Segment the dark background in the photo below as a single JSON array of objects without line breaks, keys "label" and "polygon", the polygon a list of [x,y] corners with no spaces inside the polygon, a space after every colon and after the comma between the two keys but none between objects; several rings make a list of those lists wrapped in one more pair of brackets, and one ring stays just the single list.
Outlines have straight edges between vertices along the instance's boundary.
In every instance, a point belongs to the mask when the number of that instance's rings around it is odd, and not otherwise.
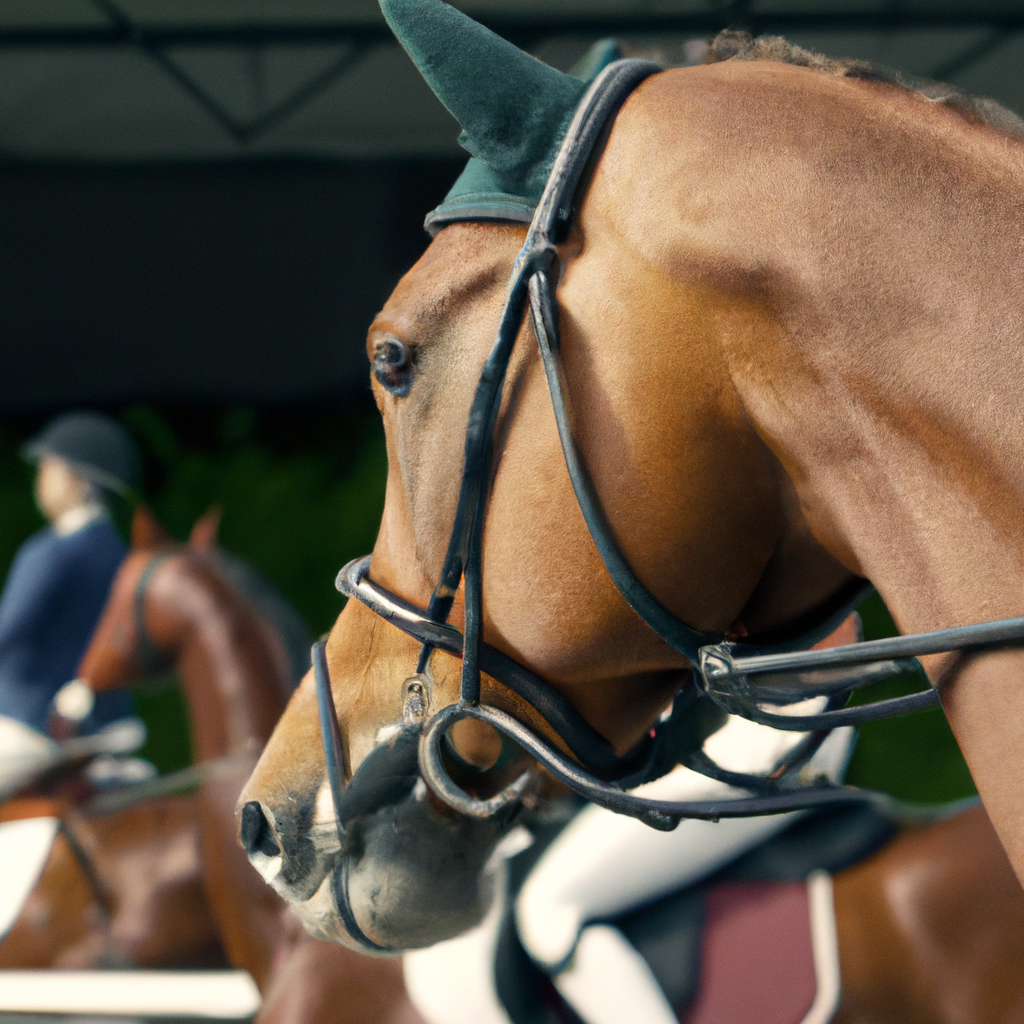
[{"label": "dark background", "polygon": [[189,403],[330,401],[361,391],[366,378],[365,331],[401,274],[426,246],[422,217],[443,198],[463,161],[458,159],[351,163],[267,161],[161,166],[0,166],[0,342],[3,354],[0,406],[4,413],[58,408],[69,403],[112,406],[132,402]]}]

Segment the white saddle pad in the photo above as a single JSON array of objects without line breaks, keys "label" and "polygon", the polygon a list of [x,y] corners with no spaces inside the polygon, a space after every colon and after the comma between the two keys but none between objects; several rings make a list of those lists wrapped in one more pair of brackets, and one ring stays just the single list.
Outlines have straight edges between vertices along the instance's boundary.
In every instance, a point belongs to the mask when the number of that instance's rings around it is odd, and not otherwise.
[{"label": "white saddle pad", "polygon": [[0,939],[6,936],[17,919],[28,897],[34,888],[45,864],[59,827],[59,819],[51,817],[38,817],[0,824]]},{"label": "white saddle pad", "polygon": [[59,745],[48,737],[15,719],[0,714],[0,799],[13,795],[41,772],[51,766],[59,755]]}]

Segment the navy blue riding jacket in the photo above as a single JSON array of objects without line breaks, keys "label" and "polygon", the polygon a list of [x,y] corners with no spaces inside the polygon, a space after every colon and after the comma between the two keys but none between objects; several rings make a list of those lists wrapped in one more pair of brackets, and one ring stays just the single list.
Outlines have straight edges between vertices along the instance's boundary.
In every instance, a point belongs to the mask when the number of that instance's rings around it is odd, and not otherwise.
[{"label": "navy blue riding jacket", "polygon": [[[74,677],[105,604],[113,578],[127,551],[108,519],[100,517],[70,535],[60,536],[51,528],[41,530],[25,541],[14,559],[0,598],[0,713],[17,719],[45,733],[51,701],[58,689]],[[97,695],[95,708],[82,727],[88,733],[120,718],[135,714],[129,696],[121,691]]]}]

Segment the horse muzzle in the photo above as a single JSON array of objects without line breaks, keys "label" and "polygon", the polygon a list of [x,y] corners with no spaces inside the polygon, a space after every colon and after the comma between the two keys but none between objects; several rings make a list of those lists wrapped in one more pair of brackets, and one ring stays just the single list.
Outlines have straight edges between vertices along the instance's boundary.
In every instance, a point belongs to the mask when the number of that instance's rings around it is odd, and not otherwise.
[{"label": "horse muzzle", "polygon": [[[468,930],[484,918],[494,896],[494,876],[488,865],[493,851],[510,826],[516,807],[481,819],[454,813],[434,799],[420,779],[418,765],[421,728],[417,725],[404,727],[369,753],[349,783],[334,795],[326,779],[310,811],[267,807],[258,800],[249,800],[241,809],[240,837],[254,867],[291,904],[311,935],[365,952],[383,954],[432,945]],[[295,817],[301,819],[305,827],[296,828]]]}]

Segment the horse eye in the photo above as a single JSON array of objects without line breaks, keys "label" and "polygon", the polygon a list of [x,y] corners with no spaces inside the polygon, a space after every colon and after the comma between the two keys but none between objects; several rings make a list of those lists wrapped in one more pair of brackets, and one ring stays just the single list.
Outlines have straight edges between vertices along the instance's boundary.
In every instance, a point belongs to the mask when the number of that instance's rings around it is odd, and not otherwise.
[{"label": "horse eye", "polygon": [[375,377],[385,389],[397,397],[403,397],[409,393],[413,381],[414,371],[412,351],[403,342],[392,336],[388,336],[376,346],[373,365]]}]

